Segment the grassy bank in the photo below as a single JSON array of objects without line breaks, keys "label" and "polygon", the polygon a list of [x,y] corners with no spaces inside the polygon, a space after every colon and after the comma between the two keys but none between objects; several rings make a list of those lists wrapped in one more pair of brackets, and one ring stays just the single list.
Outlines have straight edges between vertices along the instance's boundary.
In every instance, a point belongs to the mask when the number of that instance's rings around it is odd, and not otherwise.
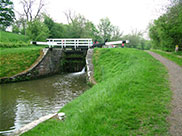
[{"label": "grassy bank", "polygon": [[26,36],[20,34],[16,34],[11,32],[0,31],[0,42],[7,42],[5,43],[10,42],[15,42],[13,43],[18,42],[28,42],[29,40],[30,39]]},{"label": "grassy bank", "polygon": [[168,125],[166,118],[169,113],[169,105],[171,97],[171,93],[168,86],[167,75],[165,67],[148,54],[145,52],[133,49],[94,49],[94,68],[95,74],[94,76],[98,84],[94,86],[78,98],[64,106],[60,111],[66,113],[66,118],[63,122],[55,119],[49,120],[39,125],[30,131],[22,135],[24,136],[95,136],[123,136],[146,135],[144,136],[168,135]]},{"label": "grassy bank", "polygon": [[30,43],[30,41],[28,37],[24,35],[12,33],[10,32],[0,31],[0,48],[9,48],[26,47],[31,46]]},{"label": "grassy bank", "polygon": [[152,51],[159,54],[164,57],[172,61],[181,66],[182,66],[182,52],[178,52],[178,53],[173,52],[171,53],[158,50],[150,50]]},{"label": "grassy bank", "polygon": [[30,46],[30,47],[10,48],[0,48],[0,78],[5,77],[9,77],[19,73],[25,70],[31,66],[39,56],[40,55],[40,51],[43,47],[34,46]]}]

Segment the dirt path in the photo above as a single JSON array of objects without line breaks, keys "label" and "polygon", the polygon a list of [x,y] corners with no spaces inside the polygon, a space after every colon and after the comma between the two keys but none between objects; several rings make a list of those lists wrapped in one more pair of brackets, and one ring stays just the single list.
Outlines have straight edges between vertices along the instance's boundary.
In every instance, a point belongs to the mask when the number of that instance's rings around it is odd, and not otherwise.
[{"label": "dirt path", "polygon": [[155,58],[165,65],[167,67],[169,74],[169,79],[171,84],[170,85],[172,92],[173,90],[172,103],[172,110],[171,114],[168,119],[169,120],[170,126],[169,131],[172,136],[182,136],[182,68],[173,62],[155,53],[148,51],[148,53],[152,55]]}]

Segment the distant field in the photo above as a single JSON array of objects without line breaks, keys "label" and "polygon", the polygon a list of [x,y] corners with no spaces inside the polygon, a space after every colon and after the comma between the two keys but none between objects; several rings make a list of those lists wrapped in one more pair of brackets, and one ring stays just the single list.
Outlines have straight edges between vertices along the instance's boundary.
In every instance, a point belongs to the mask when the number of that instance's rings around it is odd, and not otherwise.
[{"label": "distant field", "polygon": [[169,106],[171,98],[171,93],[167,79],[167,73],[166,69],[162,64],[147,53],[143,51],[132,49],[125,49],[118,48],[116,49],[94,49],[94,77],[98,83],[79,97],[64,106],[60,111],[65,113],[66,117],[64,121],[60,121],[56,119],[51,119],[39,125],[22,136],[168,136],[168,128],[167,117],[169,114]]},{"label": "distant field", "polygon": [[26,36],[22,35],[9,32],[0,31],[0,42],[6,42],[4,43],[11,42],[28,42],[29,40],[30,39]]},{"label": "distant field", "polygon": [[3,77],[9,77],[19,73],[25,70],[31,66],[39,56],[40,54],[40,50],[44,47],[31,46],[30,47],[26,47],[12,48],[0,48],[0,78]]}]

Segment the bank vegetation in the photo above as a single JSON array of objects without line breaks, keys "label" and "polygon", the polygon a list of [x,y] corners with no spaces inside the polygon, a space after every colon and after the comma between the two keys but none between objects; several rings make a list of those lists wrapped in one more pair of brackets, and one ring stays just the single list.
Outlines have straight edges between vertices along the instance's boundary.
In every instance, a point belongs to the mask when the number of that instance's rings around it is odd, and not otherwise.
[{"label": "bank vegetation", "polygon": [[23,134],[23,136],[48,136],[52,135],[56,136],[65,135],[63,136],[78,135],[82,136],[91,135],[120,135],[124,136],[131,135],[168,135],[168,129],[169,125],[167,122],[167,117],[169,114],[169,108],[171,97],[171,93],[169,88],[168,77],[166,69],[162,64],[147,53],[136,49],[123,49],[120,48],[116,49],[95,49],[93,61],[94,65],[94,77],[97,82],[97,84],[80,96],[71,102],[65,105],[60,111],[65,113],[66,117],[64,121],[62,121],[55,119],[51,119],[39,125],[28,132]]}]

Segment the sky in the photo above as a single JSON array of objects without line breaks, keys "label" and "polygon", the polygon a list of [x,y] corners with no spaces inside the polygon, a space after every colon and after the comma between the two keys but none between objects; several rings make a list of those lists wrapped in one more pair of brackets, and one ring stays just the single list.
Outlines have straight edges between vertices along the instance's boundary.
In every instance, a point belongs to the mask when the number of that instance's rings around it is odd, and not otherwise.
[{"label": "sky", "polygon": [[[80,14],[82,15],[87,19],[91,21],[96,25],[98,25],[100,20],[100,19],[108,17],[113,25],[118,26],[123,33],[125,34],[129,34],[133,30],[143,31],[142,32],[146,31],[149,24],[151,22],[155,19],[157,19],[160,15],[164,13],[164,10],[160,10],[163,8],[169,3],[169,0],[44,0],[46,4],[44,11],[55,21],[59,23],[63,23],[66,24],[67,22],[66,16],[65,16],[64,12],[70,10],[76,13],[76,14]],[[21,4],[18,2],[21,0],[12,0],[14,1],[15,9],[16,10],[23,13]]]}]

